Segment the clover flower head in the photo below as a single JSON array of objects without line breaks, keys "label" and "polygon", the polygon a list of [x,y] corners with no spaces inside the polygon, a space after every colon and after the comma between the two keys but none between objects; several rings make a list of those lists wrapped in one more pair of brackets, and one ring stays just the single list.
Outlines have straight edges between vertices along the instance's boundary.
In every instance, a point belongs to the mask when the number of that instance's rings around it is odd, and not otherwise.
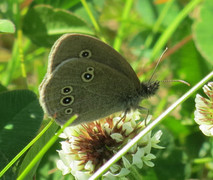
[{"label": "clover flower head", "polygon": [[[60,158],[57,162],[57,167],[61,170],[63,175],[71,173],[77,179],[82,180],[87,179],[107,161],[142,130],[146,127],[144,121],[139,121],[140,117],[140,113],[137,111],[128,114],[122,119],[122,115],[113,117],[110,117],[96,121],[75,126],[67,127],[60,136],[66,140],[61,142],[62,149],[58,151]],[[140,169],[145,165],[151,167],[155,166],[152,160],[156,158],[154,154],[150,153],[152,148],[156,148],[161,149],[162,147],[158,145],[162,133],[163,132],[159,131],[152,136],[151,137],[151,132],[142,138],[136,145],[131,148],[129,152],[124,155],[118,162],[112,165],[108,171],[103,175],[103,179],[127,179],[126,176],[131,172],[130,167],[134,166]],[[151,116],[146,119],[150,121]]]},{"label": "clover flower head", "polygon": [[213,82],[209,82],[208,85],[204,85],[203,89],[208,98],[205,98],[198,94],[196,95],[195,102],[196,109],[194,114],[195,116],[195,122],[200,125],[199,126],[200,130],[207,136],[213,136]]}]

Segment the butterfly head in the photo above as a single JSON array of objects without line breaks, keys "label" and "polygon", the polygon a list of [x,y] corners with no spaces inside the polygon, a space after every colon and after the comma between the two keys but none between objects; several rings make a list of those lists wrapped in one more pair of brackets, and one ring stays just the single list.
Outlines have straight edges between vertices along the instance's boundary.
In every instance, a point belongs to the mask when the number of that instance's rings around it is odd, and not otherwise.
[{"label": "butterfly head", "polygon": [[160,81],[151,81],[146,82],[141,82],[140,89],[140,93],[138,94],[140,94],[142,98],[148,98],[154,95],[158,89],[160,84]]}]

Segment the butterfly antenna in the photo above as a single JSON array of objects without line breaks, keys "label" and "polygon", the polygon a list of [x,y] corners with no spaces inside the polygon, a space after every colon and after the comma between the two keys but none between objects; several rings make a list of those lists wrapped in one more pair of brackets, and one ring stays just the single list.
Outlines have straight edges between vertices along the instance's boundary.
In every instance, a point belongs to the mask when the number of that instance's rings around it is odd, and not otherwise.
[{"label": "butterfly antenna", "polygon": [[183,80],[163,80],[159,82],[178,82],[188,85],[189,86],[191,85],[187,82]]},{"label": "butterfly antenna", "polygon": [[168,49],[168,47],[166,47],[166,48],[161,55],[158,61],[157,62],[157,63],[151,76],[149,80],[150,83],[151,81],[152,80],[158,66],[164,54],[165,54]]}]

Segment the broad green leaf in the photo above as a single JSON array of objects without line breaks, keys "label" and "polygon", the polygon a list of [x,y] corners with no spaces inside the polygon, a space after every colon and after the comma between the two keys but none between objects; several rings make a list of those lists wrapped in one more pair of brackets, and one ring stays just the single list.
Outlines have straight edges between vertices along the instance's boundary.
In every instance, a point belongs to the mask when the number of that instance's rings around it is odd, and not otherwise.
[{"label": "broad green leaf", "polygon": [[199,51],[204,58],[212,65],[213,65],[213,48],[212,44],[213,36],[212,24],[213,14],[213,1],[211,0],[205,0],[201,6],[199,15],[196,19],[193,28],[193,33],[196,46]]},{"label": "broad green leaf", "polygon": [[35,0],[33,1],[33,5],[35,5],[44,4],[53,6],[55,8],[60,8],[67,9],[76,5],[77,4],[81,4],[80,0],[70,0],[72,1],[68,0],[62,0],[64,1],[58,0]]},{"label": "broad green leaf", "polygon": [[204,136],[203,135],[199,130],[198,126],[194,126],[193,129],[191,126],[191,135],[190,133],[187,137],[186,135],[185,141],[186,141],[185,147],[185,151],[187,154],[187,155],[190,159],[194,159],[200,156],[199,155],[199,154],[203,147],[202,147],[204,143],[207,138]]},{"label": "broad green leaf", "polygon": [[157,17],[157,13],[154,5],[152,1],[153,0],[140,0],[138,1],[137,1],[136,5],[136,9],[141,17],[142,17],[145,23],[149,24],[153,24],[155,21]]},{"label": "broad green leaf", "polygon": [[0,93],[8,90],[7,89],[7,88],[1,84],[0,85]]},{"label": "broad green leaf", "polygon": [[76,33],[93,34],[93,32],[86,22],[72,13],[68,11],[60,9],[56,9],[50,6],[46,5],[39,5],[33,7],[29,9],[24,19],[23,30],[26,35],[36,44],[41,46],[45,46],[49,47],[52,46],[55,41],[63,34],[68,33]]},{"label": "broad green leaf", "polygon": [[4,19],[0,19],[0,33],[14,33],[15,31],[15,26],[12,21]]},{"label": "broad green leaf", "polygon": [[[193,86],[195,84],[208,73],[208,70],[206,64],[204,60],[200,55],[196,48],[194,43],[193,40],[189,40],[188,42],[184,44],[178,49],[174,52],[170,58],[171,69],[173,73],[175,79],[180,79],[184,80],[188,82]],[[170,48],[175,46],[185,39],[189,37],[191,34],[191,21],[188,17],[178,28],[174,34],[171,39],[171,45],[167,48],[171,49]],[[187,86],[183,86],[180,90],[184,92],[185,91],[189,89]],[[177,89],[174,90],[177,91]]]},{"label": "broad green leaf", "polygon": [[185,167],[187,164],[183,162],[184,153],[182,149],[175,147],[172,148],[172,149],[161,151],[161,158],[156,159],[155,166],[156,175],[157,175],[159,180],[161,179],[170,180],[168,179],[173,179],[177,180],[184,179]]},{"label": "broad green leaf", "polygon": [[1,154],[0,155],[0,170],[33,139],[37,133],[43,119],[43,111],[40,105],[36,96],[32,91],[26,90],[17,90],[13,91],[9,91],[0,93],[0,150]]}]

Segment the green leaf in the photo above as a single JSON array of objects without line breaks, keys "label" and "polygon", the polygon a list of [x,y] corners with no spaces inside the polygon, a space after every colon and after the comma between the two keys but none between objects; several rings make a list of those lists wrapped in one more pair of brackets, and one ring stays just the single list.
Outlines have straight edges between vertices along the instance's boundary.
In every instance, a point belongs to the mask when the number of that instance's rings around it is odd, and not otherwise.
[{"label": "green leaf", "polygon": [[[189,41],[189,42],[185,44],[177,51],[170,57],[171,63],[171,69],[174,74],[174,78],[181,79],[182,79],[188,82],[193,86],[196,83],[203,77],[207,74],[208,70],[207,71],[208,68],[202,58],[197,50],[193,41]],[[171,39],[172,44],[175,44],[172,46],[174,46],[184,39],[184,38],[189,36],[191,33],[191,21],[190,19],[186,19],[176,31],[174,36]],[[185,91],[189,88],[187,86],[183,86],[181,90]],[[196,73],[191,73],[191,72],[195,72]]]},{"label": "green leaf", "polygon": [[[206,64],[204,60],[200,55],[195,46],[194,41],[189,41],[189,42],[185,44],[173,54],[170,56],[171,70],[173,74],[173,79],[180,79],[184,80],[188,82],[193,86],[203,78],[210,70]],[[176,31],[174,36],[170,39],[173,44],[177,44],[187,37],[191,34],[191,21],[190,19],[186,19]],[[194,114],[193,114],[195,107],[194,104],[194,97],[190,97],[187,101],[187,103],[183,103],[180,110],[179,110],[175,113],[180,113],[184,116],[180,116],[179,118],[186,123],[186,121],[190,121],[191,123],[194,121],[193,118]],[[186,92],[190,89],[188,86],[181,84],[175,84],[170,87],[169,96],[170,98],[171,94],[178,96],[176,98],[180,97],[180,95]],[[192,115],[189,116],[189,112],[193,113],[192,114]]]},{"label": "green leaf", "polygon": [[4,19],[0,19],[0,33],[14,33],[15,31],[15,26],[12,21]]},{"label": "green leaf", "polygon": [[1,116],[0,121],[0,153],[1,151],[0,158],[0,167],[1,169],[17,154],[32,140],[38,131],[39,128],[43,119],[43,111],[36,96],[32,91],[26,90],[17,90],[13,91],[9,91],[0,93],[0,112]]},{"label": "green leaf", "polygon": [[173,179],[184,179],[184,172],[186,164],[183,161],[184,153],[182,149],[174,148],[175,149],[170,149],[170,151],[162,151],[161,156],[162,154],[162,158],[156,159],[155,166],[156,167],[155,170],[158,177],[158,179],[168,179],[166,180]]},{"label": "green leaf", "polygon": [[7,88],[1,84],[0,85],[0,93],[8,90],[7,89]]},{"label": "green leaf", "polygon": [[193,29],[194,40],[197,48],[203,57],[212,65],[213,65],[213,50],[212,45],[213,33],[212,28],[213,10],[213,1],[211,0],[206,0],[202,5],[200,10],[200,14],[197,18],[194,24]]},{"label": "green leaf", "polygon": [[[56,164],[58,159],[59,160],[60,159],[57,150],[59,150],[61,149],[61,145],[60,141],[62,141],[65,139],[58,139],[55,144],[51,147],[42,159],[37,170],[36,175],[37,179],[42,179],[42,178],[46,180],[56,180],[61,179],[62,175],[62,172],[58,169],[56,169]],[[48,134],[53,137],[54,129],[56,130],[56,127],[60,127],[55,123],[50,127],[52,129],[48,129],[48,131],[45,135],[45,137],[42,137],[43,144],[44,142],[45,144],[45,138],[49,138]],[[68,175],[63,175],[63,180],[72,180],[76,179],[70,174],[66,174]],[[51,171],[53,171],[51,170],[55,169],[54,173],[46,173]],[[41,145],[43,145],[42,143]],[[53,134],[50,134],[51,133]]]},{"label": "green leaf", "polygon": [[148,24],[153,24],[155,21],[157,17],[157,13],[155,8],[153,2],[149,0],[140,0],[142,1],[137,1],[137,4],[136,9],[141,17],[143,18],[144,22],[146,22]]},{"label": "green leaf", "polygon": [[67,9],[71,7],[76,5],[77,4],[81,4],[80,0],[70,0],[72,1],[68,0],[62,0],[64,1],[58,0],[37,0],[32,3],[36,5],[42,4],[51,5],[52,7],[59,8]]},{"label": "green leaf", "polygon": [[63,34],[68,33],[76,33],[93,34],[92,30],[87,23],[80,18],[73,14],[68,11],[60,9],[57,9],[47,5],[39,5],[33,7],[29,9],[24,19],[23,30],[26,35],[36,44],[40,46],[42,46],[51,47],[56,40]]}]

